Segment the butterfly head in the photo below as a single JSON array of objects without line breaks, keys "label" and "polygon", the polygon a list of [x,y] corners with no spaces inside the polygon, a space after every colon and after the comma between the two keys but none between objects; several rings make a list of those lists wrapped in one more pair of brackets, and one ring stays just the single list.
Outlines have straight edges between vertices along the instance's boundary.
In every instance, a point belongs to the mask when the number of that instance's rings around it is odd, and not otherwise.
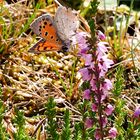
[{"label": "butterfly head", "polygon": [[69,50],[70,46],[70,41],[68,40],[66,41],[62,41],[62,51],[67,52]]}]

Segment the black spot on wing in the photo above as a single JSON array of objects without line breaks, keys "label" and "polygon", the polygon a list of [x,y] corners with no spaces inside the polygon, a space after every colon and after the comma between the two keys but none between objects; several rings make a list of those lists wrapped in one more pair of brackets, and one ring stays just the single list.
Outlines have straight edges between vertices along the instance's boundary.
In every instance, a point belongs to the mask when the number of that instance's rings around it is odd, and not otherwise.
[{"label": "black spot on wing", "polygon": [[49,26],[52,26],[52,23],[50,23]]},{"label": "black spot on wing", "polygon": [[47,22],[45,20],[44,25],[47,25]]},{"label": "black spot on wing", "polygon": [[38,45],[37,49],[39,52],[40,45]]},{"label": "black spot on wing", "polygon": [[47,50],[48,47],[44,47],[44,50]]},{"label": "black spot on wing", "polygon": [[45,32],[45,36],[49,35],[48,34],[48,32]]}]

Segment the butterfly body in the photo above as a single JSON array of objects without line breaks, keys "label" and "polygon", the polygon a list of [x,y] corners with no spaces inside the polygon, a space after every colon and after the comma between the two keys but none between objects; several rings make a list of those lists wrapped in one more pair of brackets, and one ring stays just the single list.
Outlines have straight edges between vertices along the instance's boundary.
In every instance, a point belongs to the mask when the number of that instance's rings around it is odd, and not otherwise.
[{"label": "butterfly body", "polygon": [[40,52],[51,51],[59,51],[63,49],[69,48],[72,36],[74,36],[76,29],[77,31],[78,25],[78,18],[76,19],[73,18],[77,16],[69,9],[65,9],[67,8],[60,6],[57,10],[54,19],[49,15],[47,14],[45,14],[39,17],[31,24],[31,28],[35,34],[39,35],[41,38],[34,46],[29,49],[29,52],[40,53]]}]

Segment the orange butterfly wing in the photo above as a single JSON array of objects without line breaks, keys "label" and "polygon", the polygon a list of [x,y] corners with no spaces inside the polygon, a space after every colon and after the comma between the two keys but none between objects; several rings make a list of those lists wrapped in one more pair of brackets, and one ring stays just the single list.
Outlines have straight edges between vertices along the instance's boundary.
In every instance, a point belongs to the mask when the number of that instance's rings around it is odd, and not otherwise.
[{"label": "orange butterfly wing", "polygon": [[56,29],[51,16],[44,14],[46,15],[43,15],[39,17],[31,24],[31,28],[35,34],[36,34],[43,38],[44,39],[40,39],[34,46],[29,49],[29,52],[33,52],[37,53],[47,51],[58,51],[62,49],[63,45],[63,44],[62,40],[58,37]]},{"label": "orange butterfly wing", "polygon": [[48,51],[60,51],[61,49],[60,45],[59,47],[58,44],[55,44],[51,42],[47,41],[43,39],[40,39],[34,46],[29,49],[29,52],[36,53],[38,53]]}]

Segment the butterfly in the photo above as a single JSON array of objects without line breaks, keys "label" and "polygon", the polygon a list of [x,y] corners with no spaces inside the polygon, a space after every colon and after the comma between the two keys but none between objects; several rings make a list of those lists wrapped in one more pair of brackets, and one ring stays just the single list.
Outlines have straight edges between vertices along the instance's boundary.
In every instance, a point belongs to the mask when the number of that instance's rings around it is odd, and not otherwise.
[{"label": "butterfly", "polygon": [[34,46],[29,49],[29,52],[38,53],[48,51],[58,51],[66,49],[68,49],[70,46],[73,36],[75,36],[76,32],[79,27],[79,22],[78,18],[77,13],[69,8],[67,9],[66,7],[60,6],[59,6],[53,19],[49,14],[45,14],[39,17],[32,22],[30,26],[33,32],[41,37],[41,38]]}]

